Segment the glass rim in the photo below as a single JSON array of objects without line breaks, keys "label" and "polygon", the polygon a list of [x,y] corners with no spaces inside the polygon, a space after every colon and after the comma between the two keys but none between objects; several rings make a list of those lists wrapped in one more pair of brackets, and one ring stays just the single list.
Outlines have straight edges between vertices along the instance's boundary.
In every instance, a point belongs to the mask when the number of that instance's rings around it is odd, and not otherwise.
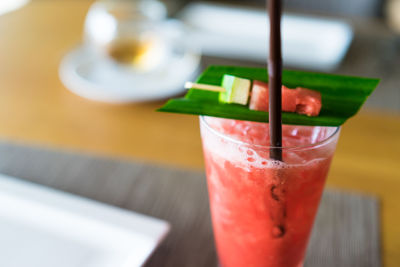
[{"label": "glass rim", "polygon": [[[307,149],[316,148],[326,144],[330,142],[333,138],[339,134],[341,127],[339,126],[316,126],[319,127],[329,127],[336,128],[334,132],[327,137],[320,141],[312,144],[308,144],[299,146],[284,146],[280,147],[261,145],[248,143],[248,142],[241,141],[222,133],[210,126],[207,122],[205,118],[209,117],[211,116],[204,116],[200,115],[200,123],[204,125],[210,131],[214,134],[231,142],[241,145],[245,145],[250,146],[261,149],[270,149],[279,148],[286,151],[289,150]],[[304,126],[307,127],[316,127],[314,126]],[[228,119],[226,118],[217,118],[220,119]]]}]

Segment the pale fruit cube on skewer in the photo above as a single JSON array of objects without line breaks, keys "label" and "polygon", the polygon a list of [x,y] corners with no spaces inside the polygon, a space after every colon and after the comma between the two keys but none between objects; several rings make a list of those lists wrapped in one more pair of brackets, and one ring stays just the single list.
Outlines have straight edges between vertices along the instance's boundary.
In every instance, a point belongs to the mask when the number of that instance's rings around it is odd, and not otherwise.
[{"label": "pale fruit cube on skewer", "polygon": [[222,87],[225,88],[225,92],[221,92],[219,96],[220,102],[227,103],[232,103],[244,105],[248,104],[249,97],[251,85],[251,81],[247,79],[240,78],[230,75],[224,75],[222,83]]}]

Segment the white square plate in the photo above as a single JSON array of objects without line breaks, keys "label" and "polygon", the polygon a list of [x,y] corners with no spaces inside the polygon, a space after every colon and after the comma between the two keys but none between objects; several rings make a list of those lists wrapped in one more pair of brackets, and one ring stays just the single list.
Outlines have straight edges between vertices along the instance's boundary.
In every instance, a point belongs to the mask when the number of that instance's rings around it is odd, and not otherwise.
[{"label": "white square plate", "polygon": [[[191,31],[188,37],[191,42],[201,46],[205,55],[217,56],[257,61],[262,63],[266,62],[268,54],[269,25],[267,15],[265,10],[242,8],[235,6],[217,4],[206,2],[196,2],[186,6],[179,16],[185,24],[191,27]],[[321,70],[331,70],[337,67],[344,57],[351,43],[353,36],[353,31],[350,25],[341,19],[331,19],[313,16],[306,16],[290,14],[284,14],[282,20],[282,54],[284,63],[293,66]]]},{"label": "white square plate", "polygon": [[141,266],[169,231],[169,224],[164,221],[135,213],[45,187],[6,176],[0,174],[0,266],[5,267],[82,267],[128,267]]}]

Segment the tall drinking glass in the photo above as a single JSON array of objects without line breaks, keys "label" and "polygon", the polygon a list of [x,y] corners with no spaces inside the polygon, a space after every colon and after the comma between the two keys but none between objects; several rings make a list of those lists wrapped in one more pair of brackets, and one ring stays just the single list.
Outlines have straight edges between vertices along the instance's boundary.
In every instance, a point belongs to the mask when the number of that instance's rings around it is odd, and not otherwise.
[{"label": "tall drinking glass", "polygon": [[207,117],[200,117],[200,122],[207,177],[212,219],[216,244],[221,267],[302,267],[306,248],[327,175],[339,135],[340,129],[336,127],[316,127],[289,125],[283,125],[283,163],[269,159],[269,124]]}]

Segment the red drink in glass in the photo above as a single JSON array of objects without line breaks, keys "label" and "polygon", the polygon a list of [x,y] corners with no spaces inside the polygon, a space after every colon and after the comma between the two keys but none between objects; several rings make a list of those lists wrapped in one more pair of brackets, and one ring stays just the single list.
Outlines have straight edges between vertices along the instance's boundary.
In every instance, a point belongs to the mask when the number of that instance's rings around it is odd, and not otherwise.
[{"label": "red drink in glass", "polygon": [[339,134],[339,127],[312,127],[289,125],[283,125],[283,163],[269,159],[269,148],[268,124],[206,117],[200,117],[201,129],[214,233],[220,263],[222,267],[302,267],[307,244],[323,190],[325,181],[334,152]]}]

